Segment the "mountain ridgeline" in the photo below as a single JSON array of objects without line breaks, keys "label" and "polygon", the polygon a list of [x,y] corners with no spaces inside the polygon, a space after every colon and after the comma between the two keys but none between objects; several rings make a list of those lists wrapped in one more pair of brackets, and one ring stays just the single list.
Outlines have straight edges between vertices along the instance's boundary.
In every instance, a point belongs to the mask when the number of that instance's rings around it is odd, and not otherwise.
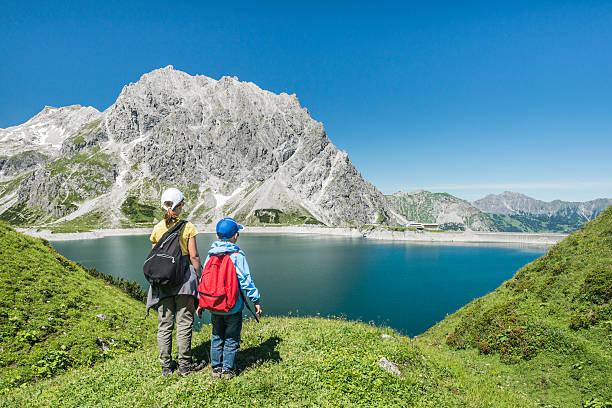
[{"label": "mountain ridgeline", "polygon": [[176,186],[183,190],[187,199],[188,218],[205,224],[223,215],[230,215],[247,224],[276,223],[293,224],[360,225],[370,223],[396,224],[405,221],[392,210],[381,193],[361,176],[345,153],[337,149],[328,138],[322,124],[312,119],[306,109],[301,107],[295,95],[275,94],[228,76],[217,80],[202,76],[191,76],[170,66],[144,75],[138,82],[125,86],[114,104],[102,112],[76,105],[62,108],[46,108],[25,124],[0,131],[0,144],[8,156],[0,158],[0,195],[5,198],[0,208],[1,218],[15,225],[62,225],[68,223],[88,225],[115,224],[129,226],[159,218],[157,201],[161,191],[168,186]]},{"label": "mountain ridgeline", "polygon": [[434,193],[422,190],[410,193],[400,192],[386,196],[388,203],[400,214],[413,221],[423,223],[437,223],[442,230],[462,230],[485,231],[567,233],[578,230],[587,222],[596,217],[612,204],[612,199],[599,199],[586,202],[565,202],[558,200],[547,202],[537,200],[519,193],[508,192],[498,195],[491,195],[471,203],[446,193]]},{"label": "mountain ridgeline", "polygon": [[507,191],[498,195],[489,195],[473,202],[474,206],[484,212],[491,213],[494,220],[499,229],[503,231],[515,232],[571,232],[580,228],[587,222],[595,218],[604,210],[612,205],[612,199],[600,199],[584,202],[568,202],[557,200],[550,202],[540,201],[519,193]]},{"label": "mountain ridgeline", "polygon": [[543,202],[515,193],[507,192],[498,196],[491,195],[471,203],[445,193],[401,192],[385,196],[356,170],[346,153],[337,149],[329,139],[322,124],[312,119],[295,95],[275,94],[231,76],[216,80],[203,76],[192,76],[168,66],[143,75],[138,82],[125,86],[113,105],[101,113],[94,108],[75,105],[58,108],[47,107],[24,124],[0,130],[0,199],[0,218],[15,226],[35,226],[71,231],[113,226],[132,227],[161,218],[158,200],[162,190],[170,186],[179,187],[186,194],[185,216],[197,223],[208,224],[223,216],[231,216],[248,225],[264,224],[351,226],[378,224],[393,226],[403,225],[410,221],[439,224],[441,229],[455,230],[537,232],[572,232],[612,204],[612,199],[601,199],[583,203]]}]

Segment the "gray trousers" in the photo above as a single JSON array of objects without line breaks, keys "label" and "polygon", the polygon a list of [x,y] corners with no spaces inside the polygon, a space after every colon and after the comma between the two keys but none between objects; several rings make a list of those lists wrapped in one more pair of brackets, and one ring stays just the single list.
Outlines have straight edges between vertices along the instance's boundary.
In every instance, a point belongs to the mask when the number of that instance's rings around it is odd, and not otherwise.
[{"label": "gray trousers", "polygon": [[172,335],[175,318],[177,328],[176,333],[178,353],[178,362],[179,366],[186,366],[192,363],[191,347],[192,327],[193,329],[195,306],[194,297],[190,295],[177,295],[164,298],[158,303],[158,330],[157,337],[161,366],[170,368],[172,360],[171,352],[172,350]]}]

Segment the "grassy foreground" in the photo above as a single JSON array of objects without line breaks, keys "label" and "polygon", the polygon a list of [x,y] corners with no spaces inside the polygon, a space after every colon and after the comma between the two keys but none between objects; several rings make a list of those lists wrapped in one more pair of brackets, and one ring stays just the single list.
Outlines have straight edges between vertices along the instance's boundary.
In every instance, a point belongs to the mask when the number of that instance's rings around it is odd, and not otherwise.
[{"label": "grassy foreground", "polygon": [[[465,306],[416,339],[405,338],[393,330],[337,319],[267,317],[259,324],[248,320],[244,325],[242,348],[236,360],[243,373],[231,381],[212,380],[209,368],[188,377],[161,377],[155,344],[155,317],[142,321],[143,304],[55,253],[41,241],[21,235],[0,223],[0,255],[2,259],[0,292],[1,370],[3,389],[0,406],[132,407],[209,406],[291,406],[540,407],[612,407],[612,207],[552,249],[546,255],[519,270],[515,276],[495,291]],[[206,327],[193,337],[194,352],[197,358],[208,359],[211,327]],[[382,356],[397,365],[399,376],[378,366]],[[101,311],[112,318],[110,323],[96,317]],[[56,325],[52,331],[41,328]]]},{"label": "grassy foreground", "polygon": [[[260,324],[250,321],[244,325],[242,347],[236,363],[244,372],[231,381],[211,379],[209,366],[199,373],[183,378],[176,375],[161,378],[157,354],[153,347],[126,355],[89,368],[81,368],[50,380],[42,381],[4,396],[0,400],[0,406],[27,406],[38,407],[65,406],[117,407],[226,406],[263,407],[360,406],[432,407],[449,406],[527,406],[525,398],[501,390],[492,382],[482,381],[476,386],[462,384],[463,378],[450,369],[435,363],[409,340],[388,329],[371,327],[362,323],[316,318],[264,318]],[[196,356],[207,360],[210,343],[210,326],[205,326],[202,331],[194,335],[193,343]],[[402,377],[389,373],[377,365],[382,356],[396,363],[401,371]]]}]

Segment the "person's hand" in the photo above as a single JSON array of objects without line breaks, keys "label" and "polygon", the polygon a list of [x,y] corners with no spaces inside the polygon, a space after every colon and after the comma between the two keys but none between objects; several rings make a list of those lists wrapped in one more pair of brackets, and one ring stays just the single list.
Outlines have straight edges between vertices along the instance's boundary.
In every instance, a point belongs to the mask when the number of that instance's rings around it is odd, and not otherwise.
[{"label": "person's hand", "polygon": [[204,309],[198,306],[196,310],[196,315],[199,317],[197,318],[201,318],[202,312]]},{"label": "person's hand", "polygon": [[255,312],[258,317],[261,317],[262,313],[262,309],[259,303],[255,303],[257,304],[254,304],[255,308]]}]

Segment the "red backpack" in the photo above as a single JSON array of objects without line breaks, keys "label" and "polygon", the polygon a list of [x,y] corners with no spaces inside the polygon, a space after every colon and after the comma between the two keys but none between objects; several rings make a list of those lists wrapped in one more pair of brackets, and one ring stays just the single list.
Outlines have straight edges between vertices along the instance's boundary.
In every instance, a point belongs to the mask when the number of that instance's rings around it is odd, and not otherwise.
[{"label": "red backpack", "polygon": [[206,264],[198,287],[199,297],[199,306],[208,310],[220,312],[228,312],[232,310],[236,304],[240,293],[238,289],[238,282],[235,267],[229,255],[240,251],[235,251],[211,256]]}]

